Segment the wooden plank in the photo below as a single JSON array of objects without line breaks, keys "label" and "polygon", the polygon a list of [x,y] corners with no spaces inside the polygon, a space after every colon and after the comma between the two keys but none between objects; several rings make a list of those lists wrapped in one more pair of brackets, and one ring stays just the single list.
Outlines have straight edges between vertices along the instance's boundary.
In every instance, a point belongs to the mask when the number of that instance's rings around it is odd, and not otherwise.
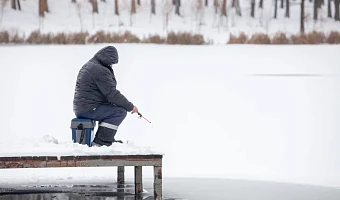
[{"label": "wooden plank", "polygon": [[0,162],[5,161],[15,161],[30,160],[34,160],[38,161],[38,160],[42,161],[49,160],[90,160],[107,159],[117,159],[132,160],[136,160],[143,159],[141,160],[150,159],[154,159],[161,158],[164,156],[162,155],[157,154],[153,155],[94,155],[74,156],[62,156],[58,159],[58,157],[56,156],[25,156],[5,157],[1,157],[0,155]]},{"label": "wooden plank", "polygon": [[143,191],[142,173],[142,166],[135,166],[134,173],[135,171],[134,175],[135,181],[135,193],[137,194],[141,194]]},{"label": "wooden plank", "polygon": [[77,161],[76,163],[76,167],[90,167],[109,166],[153,166],[157,165],[161,163],[161,159],[154,159],[152,160],[137,160],[133,161],[129,160],[97,160],[81,161]]},{"label": "wooden plank", "polygon": [[154,166],[154,200],[162,200],[162,167],[160,166]]},{"label": "wooden plank", "polygon": [[113,166],[161,166],[162,162],[162,155],[131,155],[126,156],[63,156],[59,159],[50,156],[48,157],[44,156],[38,157],[0,157],[0,168],[35,168],[58,167],[90,167]]}]

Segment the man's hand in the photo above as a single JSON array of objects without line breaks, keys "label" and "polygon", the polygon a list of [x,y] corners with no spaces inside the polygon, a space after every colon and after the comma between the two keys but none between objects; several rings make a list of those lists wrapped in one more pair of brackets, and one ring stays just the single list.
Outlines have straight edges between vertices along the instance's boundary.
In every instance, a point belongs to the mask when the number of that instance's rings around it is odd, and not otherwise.
[{"label": "man's hand", "polygon": [[135,105],[133,109],[131,112],[131,114],[138,113],[138,109]]}]

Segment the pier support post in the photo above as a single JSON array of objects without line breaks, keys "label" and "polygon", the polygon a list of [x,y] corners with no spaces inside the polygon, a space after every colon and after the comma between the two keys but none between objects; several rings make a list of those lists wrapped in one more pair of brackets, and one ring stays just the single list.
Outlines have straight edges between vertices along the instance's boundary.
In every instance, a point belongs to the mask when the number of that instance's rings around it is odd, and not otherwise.
[{"label": "pier support post", "polygon": [[154,200],[162,200],[162,167],[160,166],[154,166]]},{"label": "pier support post", "polygon": [[135,194],[139,195],[140,194],[143,192],[143,188],[142,175],[142,166],[135,166],[134,176],[135,180]]},{"label": "pier support post", "polygon": [[117,187],[120,188],[124,188],[125,180],[125,175],[124,177],[125,170],[124,166],[118,166],[117,171]]},{"label": "pier support post", "polygon": [[124,196],[125,190],[124,192],[125,182],[125,170],[124,166],[118,166],[117,169],[117,188],[118,196],[117,200],[124,200]]}]

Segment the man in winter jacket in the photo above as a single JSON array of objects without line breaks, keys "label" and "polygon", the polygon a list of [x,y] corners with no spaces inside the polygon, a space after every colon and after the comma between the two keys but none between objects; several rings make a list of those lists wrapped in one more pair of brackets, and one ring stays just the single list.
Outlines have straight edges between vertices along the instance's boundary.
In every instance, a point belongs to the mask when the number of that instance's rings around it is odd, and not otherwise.
[{"label": "man in winter jacket", "polygon": [[114,142],[119,142],[114,139],[119,126],[125,118],[127,114],[127,112],[138,113],[138,109],[122,94],[116,88],[117,84],[112,67],[113,65],[118,63],[118,53],[116,48],[112,46],[107,46],[98,51],[80,70],[77,79],[73,103],[73,108],[75,115],[79,118],[83,118],[92,119],[99,122],[99,126],[92,145],[96,146],[100,146],[104,145],[109,146]]}]

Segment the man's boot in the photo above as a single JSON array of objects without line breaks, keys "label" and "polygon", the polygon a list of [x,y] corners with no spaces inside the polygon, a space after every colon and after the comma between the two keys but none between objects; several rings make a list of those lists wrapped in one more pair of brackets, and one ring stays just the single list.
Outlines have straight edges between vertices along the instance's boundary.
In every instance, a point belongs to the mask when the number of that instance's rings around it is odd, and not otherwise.
[{"label": "man's boot", "polygon": [[112,144],[115,140],[114,138],[116,134],[117,130],[114,130],[106,127],[100,126],[99,127],[96,134],[94,139],[92,143],[93,146],[103,146],[103,145],[107,146],[111,146]]}]

